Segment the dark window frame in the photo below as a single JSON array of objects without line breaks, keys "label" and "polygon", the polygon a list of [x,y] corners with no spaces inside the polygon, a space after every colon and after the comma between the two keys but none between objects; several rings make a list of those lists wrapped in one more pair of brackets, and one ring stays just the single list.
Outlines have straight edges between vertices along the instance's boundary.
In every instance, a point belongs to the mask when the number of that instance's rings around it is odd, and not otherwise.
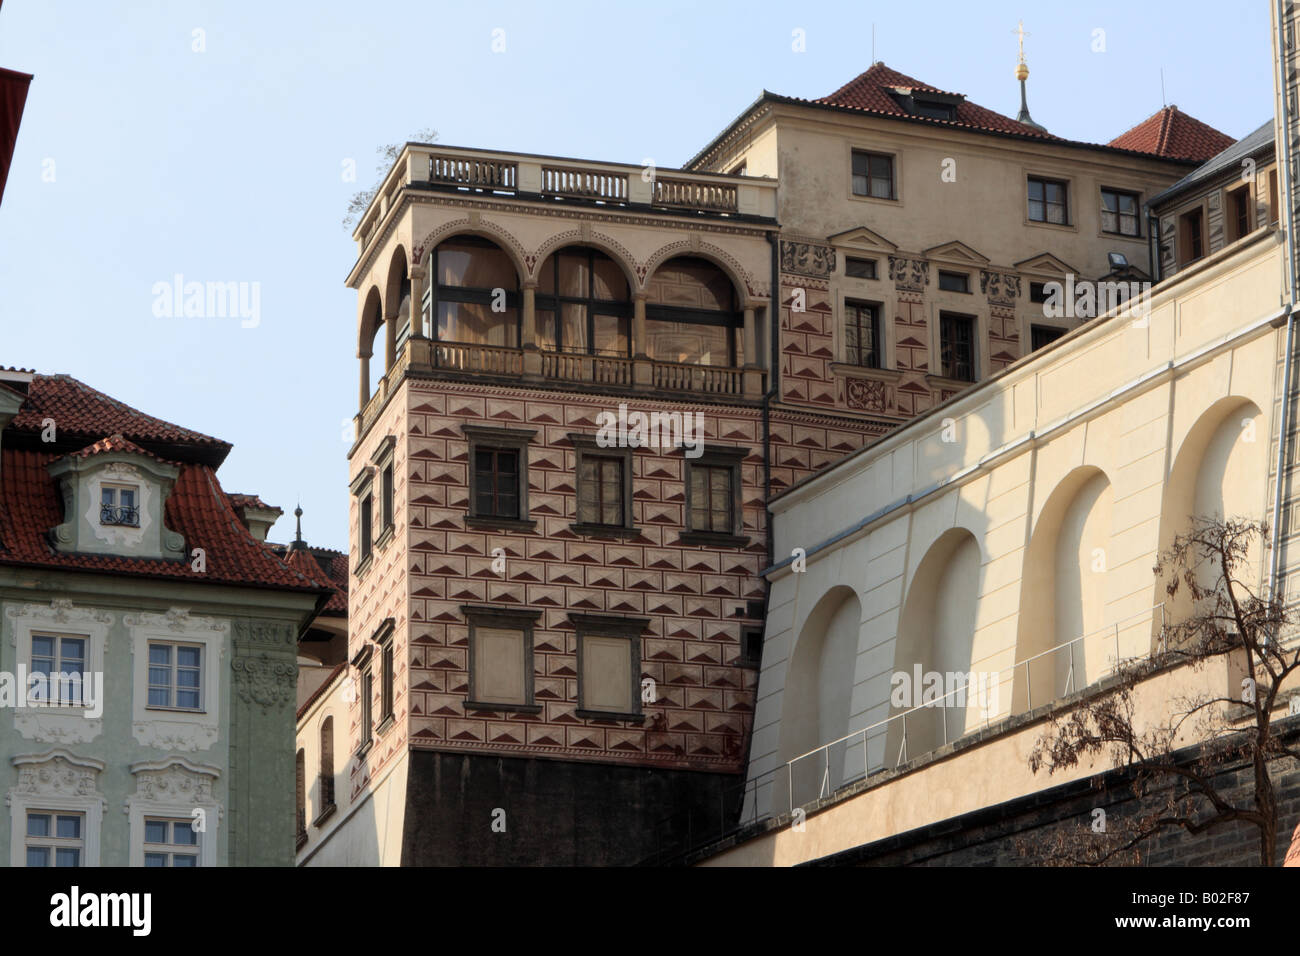
[{"label": "dark window frame", "polygon": [[942,291],[964,294],[971,294],[970,273],[948,270],[939,270],[937,276],[937,287]]},{"label": "dark window frame", "polygon": [[[529,447],[537,435],[536,430],[507,428],[462,424],[460,427],[468,442],[467,464],[468,494],[464,519],[467,527],[526,531],[536,528],[536,520],[529,518]],[[517,516],[513,517],[481,513],[478,509],[478,455],[480,451],[513,452],[517,457]]]},{"label": "dark window frame", "polygon": [[[569,527],[578,534],[597,536],[638,537],[641,531],[635,525],[633,503],[633,472],[634,460],[632,448],[600,447],[594,435],[570,433],[568,437],[575,450],[575,520]],[[589,457],[618,460],[622,463],[621,487],[622,491],[622,521],[618,524],[606,524],[582,521],[584,495],[588,493],[582,476],[584,460]]]},{"label": "dark window frame", "polygon": [[[535,669],[534,634],[541,616],[541,610],[479,605],[462,605],[460,609],[468,624],[468,677],[467,695],[464,705],[467,712],[472,710],[537,714],[542,711],[542,706],[535,701]],[[477,631],[479,627],[520,631],[523,652],[524,702],[518,703],[480,701],[475,698],[476,682],[481,666],[478,659]]]},{"label": "dark window frame", "polygon": [[[600,250],[581,246],[570,246],[553,251],[539,270],[551,267],[554,293],[543,293],[540,286],[535,293],[535,315],[544,311],[552,312],[556,325],[556,352],[560,353],[629,358],[634,354],[633,331],[634,304],[632,300],[632,285],[619,262]],[[568,296],[560,294],[559,261],[562,255],[568,256],[585,254],[587,258],[587,296]],[[595,260],[598,256],[614,264],[627,287],[627,300],[607,300],[595,298]],[[627,351],[623,353],[597,349],[595,338],[595,323],[597,315],[615,317],[626,321]],[[583,305],[586,310],[586,348],[582,350],[566,347],[563,341],[562,305]]]},{"label": "dark window frame", "polygon": [[[880,303],[846,298],[844,305],[844,322],[845,338],[844,357],[845,363],[860,368],[880,369],[884,367],[881,336],[882,328],[881,318],[882,308]],[[871,311],[869,319],[871,338],[870,361],[863,361],[864,353],[862,346],[862,322],[853,320],[855,316],[860,318],[865,309]],[[852,345],[849,340],[851,337],[848,333],[851,327],[857,331],[857,345]]]},{"label": "dark window frame", "polygon": [[[697,260],[719,270],[727,280],[730,295],[729,308],[723,311],[698,309],[654,303],[647,299],[645,309],[648,337],[649,333],[649,323],[658,321],[723,327],[727,332],[727,347],[728,365],[706,367],[739,367],[737,347],[743,343],[744,315],[734,281],[715,263],[695,256],[683,255],[673,257],[660,264],[660,268],[681,260]],[[643,345],[636,345],[641,351],[645,352]],[[654,361],[667,361],[662,358]]]},{"label": "dark window frame", "polygon": [[1031,324],[1030,351],[1035,352],[1064,336],[1069,330],[1063,327],[1041,324]]},{"label": "dark window frame", "polygon": [[[1027,220],[1032,223],[1064,227],[1071,227],[1073,222],[1070,210],[1070,181],[1041,176],[1031,175],[1027,177]],[[1051,221],[1048,209],[1052,206],[1059,206],[1062,210],[1062,222]],[[1048,199],[1048,186],[1060,187],[1061,199],[1058,203]],[[1036,201],[1042,205],[1042,217],[1038,218],[1033,215],[1033,205]],[[1037,201],[1034,197],[1034,186],[1040,187],[1041,196]]]},{"label": "dark window frame", "polygon": [[357,682],[358,688],[357,698],[360,708],[359,741],[354,753],[357,758],[363,757],[373,745],[374,739],[373,710],[373,673],[371,665],[373,645],[367,641],[352,660],[352,665],[358,672]]},{"label": "dark window frame", "polygon": [[[878,259],[845,255],[845,277],[871,280],[879,280]],[[868,267],[864,271],[870,274],[854,273],[851,269],[851,263]]]},{"label": "dark window frame", "polygon": [[1235,242],[1254,231],[1255,203],[1251,185],[1247,183],[1235,188],[1225,190],[1225,210],[1224,221],[1227,243]]},{"label": "dark window frame", "polygon": [[[1101,204],[1100,208],[1101,230],[1102,234],[1119,236],[1127,238],[1142,238],[1141,194],[1133,191],[1108,187],[1100,187]],[[1132,199],[1135,210],[1130,214],[1122,213],[1121,208],[1121,199]],[[1115,216],[1118,229],[1107,229],[1105,223],[1107,213]],[[1131,217],[1133,221],[1134,231],[1128,233],[1122,228],[1125,217]],[[1106,199],[1108,195],[1114,197],[1116,209],[1112,212],[1106,208]]]},{"label": "dark window frame", "polygon": [[375,731],[376,735],[381,735],[394,723],[395,693],[395,621],[389,617],[381,625],[372,639],[373,644],[378,648],[380,677],[380,722]]},{"label": "dark window frame", "polygon": [[395,476],[394,461],[396,438],[390,435],[385,437],[372,456],[371,462],[373,466],[372,475],[377,475],[379,484],[379,516],[380,524],[379,533],[374,542],[374,549],[383,548],[394,534],[395,500]]},{"label": "dark window frame", "polygon": [[[973,383],[977,381],[978,369],[978,320],[976,316],[946,311],[939,314],[939,337],[940,349],[939,360],[941,377],[954,381]],[[961,360],[954,358],[948,358],[951,349],[964,344],[969,346],[969,378],[956,373],[961,371]],[[954,331],[964,326],[969,332],[969,337],[966,343],[954,341],[948,330]]]},{"label": "dark window frame", "polygon": [[1204,258],[1206,254],[1206,241],[1205,228],[1206,218],[1204,208],[1199,205],[1179,215],[1178,220],[1178,231],[1179,251],[1178,262],[1179,266],[1186,265]]},{"label": "dark window frame", "polygon": [[[682,545],[742,548],[750,544],[750,538],[743,533],[743,510],[742,463],[752,452],[748,448],[728,446],[706,445],[696,458],[685,457],[685,494],[684,531],[679,535]],[[729,471],[731,528],[726,531],[695,528],[694,523],[694,476],[696,469],[725,469]]]},{"label": "dark window frame", "polygon": [[[869,150],[853,148],[851,152],[850,169],[850,186],[853,197],[898,202],[897,174],[896,158],[893,154],[876,152]],[[872,187],[874,180],[881,180],[885,177],[873,175],[871,159],[883,159],[887,161],[889,170],[888,180],[889,186],[889,196],[874,195]],[[865,192],[858,192],[855,182],[860,175],[865,177]],[[860,156],[866,160],[866,174],[858,173],[858,160]]]},{"label": "dark window frame", "polygon": [[[575,712],[581,719],[620,720],[642,723],[645,718],[641,702],[641,684],[643,669],[641,636],[650,623],[649,618],[636,618],[571,612],[567,615],[574,627],[577,653],[578,689],[578,705]],[[585,640],[590,637],[625,639],[629,645],[631,685],[629,691],[632,709],[628,711],[605,711],[592,709],[587,704],[585,682]]]},{"label": "dark window frame", "polygon": [[423,292],[420,315],[421,324],[427,320],[429,324],[429,339],[436,343],[458,344],[473,347],[496,347],[483,344],[441,339],[438,334],[438,304],[443,301],[491,306],[495,297],[493,290],[473,287],[439,285],[435,280],[440,273],[437,258],[444,243],[456,243],[498,249],[513,266],[515,284],[513,289],[505,289],[505,306],[515,310],[515,344],[506,348],[519,348],[523,346],[523,310],[521,284],[518,268],[509,254],[499,243],[471,234],[460,234],[447,237],[429,255],[426,273],[428,279]]},{"label": "dark window frame", "polygon": [[320,750],[318,757],[318,788],[321,806],[313,823],[317,827],[336,810],[336,802],[334,764],[334,736],[333,715],[324,718],[320,726],[319,742]]},{"label": "dark window frame", "polygon": [[372,562],[375,542],[373,536],[373,494],[374,470],[372,466],[366,465],[354,480],[349,490],[358,505],[357,559],[353,574],[359,577],[364,574]]}]

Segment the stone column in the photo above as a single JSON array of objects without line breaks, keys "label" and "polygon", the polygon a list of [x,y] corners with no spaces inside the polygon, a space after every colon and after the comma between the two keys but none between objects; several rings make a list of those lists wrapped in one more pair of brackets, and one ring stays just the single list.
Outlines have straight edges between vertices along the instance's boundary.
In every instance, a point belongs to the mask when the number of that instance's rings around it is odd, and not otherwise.
[{"label": "stone column", "polygon": [[391,312],[384,317],[386,335],[385,340],[384,370],[385,374],[393,367],[396,356],[397,322],[398,317],[396,308],[391,308]]},{"label": "stone column", "polygon": [[757,361],[756,311],[752,304],[744,309],[743,348],[745,359],[744,365],[748,367],[761,364]]},{"label": "stone column", "polygon": [[534,278],[525,281],[523,292],[523,311],[521,327],[521,345],[523,352],[523,375],[528,378],[540,378],[543,370],[541,353],[537,345],[535,294],[537,282]]},{"label": "stone column", "polygon": [[411,324],[410,339],[419,340],[424,338],[423,329],[423,287],[426,276],[426,270],[423,266],[410,269],[411,294]]},{"label": "stone column", "polygon": [[638,291],[633,297],[634,310],[632,334],[632,349],[634,357],[633,372],[633,382],[635,386],[649,388],[653,383],[653,365],[646,353],[647,340],[646,323],[646,311],[647,293]]},{"label": "stone column", "polygon": [[360,361],[359,411],[363,410],[369,400],[369,383],[370,371],[369,367],[370,353],[362,353],[358,356]]}]

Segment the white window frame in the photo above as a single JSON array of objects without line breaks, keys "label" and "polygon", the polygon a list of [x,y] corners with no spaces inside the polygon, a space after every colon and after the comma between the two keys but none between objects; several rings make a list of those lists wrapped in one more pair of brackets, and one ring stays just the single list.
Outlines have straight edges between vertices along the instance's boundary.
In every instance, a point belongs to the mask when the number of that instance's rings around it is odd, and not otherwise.
[{"label": "white window frame", "polygon": [[16,667],[28,675],[32,672],[32,636],[48,635],[87,639],[84,676],[94,675],[95,691],[100,698],[101,716],[93,718],[86,716],[82,707],[21,707],[14,711],[14,729],[24,738],[44,743],[68,745],[91,742],[103,732],[104,687],[102,681],[108,644],[108,634],[116,617],[104,609],[89,607],[74,607],[70,600],[57,599],[48,604],[31,604],[7,607],[6,614],[11,621],[10,644],[15,650]]},{"label": "white window frame", "polygon": [[[50,868],[57,868],[57,851],[61,849],[75,849],[79,850],[78,869],[82,866],[82,861],[85,856],[86,815],[84,811],[55,810],[42,807],[29,807],[24,814],[22,835],[24,868],[28,868],[27,857],[27,850],[40,848],[52,850],[52,862]],[[27,833],[29,818],[34,815],[47,815],[51,817],[52,831],[54,835],[43,837],[33,837]],[[61,816],[75,816],[81,819],[80,834],[77,839],[57,837],[58,818]]]},{"label": "white window frame", "polygon": [[121,491],[129,491],[133,494],[134,506],[137,512],[137,521],[135,525],[114,523],[109,523],[105,526],[134,528],[139,526],[141,513],[141,486],[135,482],[116,481],[101,481],[99,485],[99,493],[100,525],[106,525],[102,520],[103,497],[104,491],[112,492],[112,507],[121,507],[120,500]]},{"label": "white window frame", "polygon": [[[196,857],[195,867],[202,865],[202,849],[205,841],[206,833],[194,830],[195,819],[147,815],[142,818],[142,859],[152,855],[166,855],[168,859],[166,867],[174,868],[173,858],[178,855]],[[149,823],[163,823],[169,826],[169,833],[174,834],[176,827],[186,828],[196,835],[195,842],[191,844],[165,843],[161,844],[148,842],[147,836]]]},{"label": "white window frame", "polygon": [[179,756],[171,756],[158,761],[143,761],[132,764],[129,769],[136,782],[135,792],[125,800],[129,823],[128,866],[143,867],[145,850],[145,819],[161,819],[198,821],[195,810],[201,810],[202,828],[198,843],[199,867],[217,866],[217,853],[223,809],[213,792],[221,774],[220,768],[192,762]]},{"label": "white window frame", "polygon": [[[148,660],[146,668],[146,709],[153,711],[175,711],[185,713],[205,713],[204,677],[207,667],[204,645],[186,641],[149,639],[146,645],[146,655],[151,656],[149,652],[156,646],[165,646],[172,652],[169,657],[169,682],[167,686],[172,703],[166,704],[152,704],[148,702],[149,693],[158,686],[153,684],[149,675],[149,669],[159,666]],[[176,652],[182,648],[193,648],[199,651],[199,679],[198,688],[199,702],[197,707],[186,707],[179,704],[179,694],[182,688],[177,679],[182,666],[179,662],[180,655]],[[186,666],[187,670],[194,669]]]},{"label": "white window frame", "polygon": [[19,782],[7,792],[11,815],[10,840],[11,848],[10,867],[26,868],[26,829],[28,812],[79,813],[84,815],[82,867],[98,867],[100,863],[100,847],[105,798],[98,790],[100,774],[106,765],[100,760],[76,756],[59,747],[39,754],[24,754],[13,757],[10,761],[18,772]]},{"label": "white window frame", "polygon": [[[132,672],[132,730],[135,740],[142,745],[175,752],[190,752],[206,750],[215,745],[221,734],[221,711],[220,676],[230,638],[231,625],[228,619],[191,616],[186,609],[174,608],[165,614],[141,613],[125,615],[124,621],[129,629],[133,659]],[[148,706],[148,647],[150,643],[201,645],[201,701],[205,709],[198,711]]]}]

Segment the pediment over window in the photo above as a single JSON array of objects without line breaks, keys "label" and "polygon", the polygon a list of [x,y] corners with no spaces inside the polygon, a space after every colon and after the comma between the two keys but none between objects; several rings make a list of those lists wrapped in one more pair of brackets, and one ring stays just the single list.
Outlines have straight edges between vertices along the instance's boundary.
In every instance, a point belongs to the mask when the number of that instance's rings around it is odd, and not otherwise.
[{"label": "pediment over window", "polygon": [[1080,274],[1073,267],[1046,251],[1015,263],[1014,267],[1019,272],[1054,276],[1072,274],[1076,275]]},{"label": "pediment over window", "polygon": [[143,761],[131,764],[129,768],[136,781],[135,795],[151,801],[189,806],[195,806],[212,801],[212,786],[222,773],[218,767],[195,763],[180,757],[173,756],[157,761]]},{"label": "pediment over window", "polygon": [[828,237],[827,241],[839,247],[850,249],[857,248],[869,251],[884,251],[891,252],[897,250],[897,245],[873,230],[864,226],[860,226]]},{"label": "pediment over window", "polygon": [[980,252],[962,242],[955,240],[925,249],[922,254],[926,259],[985,265],[989,264],[990,260]]},{"label": "pediment over window", "polygon": [[119,555],[151,559],[169,558],[180,560],[185,557],[184,537],[164,526],[164,505],[179,473],[179,466],[156,456],[117,434],[54,460],[47,469],[58,485],[63,503],[64,522],[50,531],[55,549],[66,552]]},{"label": "pediment over window", "polygon": [[50,797],[84,797],[97,796],[98,778],[106,764],[98,759],[75,756],[62,748],[55,748],[41,754],[26,754],[13,757],[11,761],[18,771],[17,793]]}]

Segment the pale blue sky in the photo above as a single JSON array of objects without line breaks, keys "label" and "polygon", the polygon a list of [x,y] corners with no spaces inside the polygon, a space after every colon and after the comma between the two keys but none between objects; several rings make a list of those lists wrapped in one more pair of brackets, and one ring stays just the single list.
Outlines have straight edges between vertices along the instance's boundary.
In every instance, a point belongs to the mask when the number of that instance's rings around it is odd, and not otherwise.
[{"label": "pale blue sky", "polygon": [[[227,491],[255,492],[287,511],[271,536],[290,538],[295,501],[305,509],[305,536],[314,544],[346,548],[347,471],[340,423],[356,413],[355,294],[342,285],[356,250],[341,222],[349,195],[374,179],[375,147],[432,126],[443,143],[667,166],[682,165],[763,90],[802,97],[824,96],[870,65],[873,21],[877,57],[896,69],[1012,116],[1018,108],[1013,28],[1024,18],[1032,115],[1057,135],[1103,143],[1161,107],[1160,66],[1169,102],[1235,137],[1245,135],[1271,115],[1268,2],[1147,2],[1050,4],[989,2],[895,3],[625,3],[261,2],[6,0],[0,13],[0,65],[35,74],[0,215],[0,363],[68,373],[151,414],[221,437],[236,446],[219,474]],[[151,289],[179,273],[188,281],[260,283],[260,324],[246,329],[237,318],[158,318]],[[342,181],[343,162],[356,159],[359,184]],[[793,30],[805,31],[806,52],[792,51]],[[495,28],[505,30],[505,52],[491,50]],[[1105,52],[1092,52],[1095,29],[1105,30]],[[204,52],[194,52],[194,30],[203,30]]]}]

